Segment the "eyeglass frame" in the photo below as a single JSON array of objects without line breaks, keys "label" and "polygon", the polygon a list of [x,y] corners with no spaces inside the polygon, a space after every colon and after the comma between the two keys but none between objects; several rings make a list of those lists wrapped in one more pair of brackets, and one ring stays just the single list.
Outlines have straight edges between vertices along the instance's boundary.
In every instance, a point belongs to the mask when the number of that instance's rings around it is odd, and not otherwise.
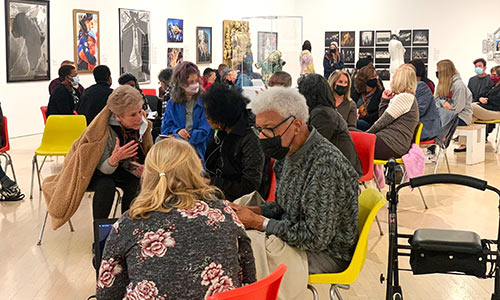
[{"label": "eyeglass frame", "polygon": [[[296,117],[292,115],[290,115],[272,128],[262,128],[256,125],[251,127],[256,135],[259,136],[261,132],[266,138],[275,138],[276,136],[275,129],[282,125],[283,124],[291,118],[295,121]],[[271,131],[273,135],[272,137],[265,134],[264,131],[265,130],[269,130]],[[282,133],[283,135],[285,131],[286,132],[293,122],[293,121],[288,125],[287,129]]]}]

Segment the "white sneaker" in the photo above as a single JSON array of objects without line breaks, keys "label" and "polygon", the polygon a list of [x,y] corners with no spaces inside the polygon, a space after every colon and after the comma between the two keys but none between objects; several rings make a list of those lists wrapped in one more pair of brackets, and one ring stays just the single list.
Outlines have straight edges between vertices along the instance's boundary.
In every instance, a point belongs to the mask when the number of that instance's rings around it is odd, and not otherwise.
[{"label": "white sneaker", "polygon": [[425,163],[427,164],[431,164],[436,162],[437,155],[435,154],[430,153],[426,153],[425,156]]}]

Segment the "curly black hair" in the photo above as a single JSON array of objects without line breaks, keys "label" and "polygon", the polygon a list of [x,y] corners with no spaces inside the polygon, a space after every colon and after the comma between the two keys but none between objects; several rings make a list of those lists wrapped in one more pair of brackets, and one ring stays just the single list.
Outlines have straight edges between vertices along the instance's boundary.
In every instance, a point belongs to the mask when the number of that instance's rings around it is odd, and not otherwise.
[{"label": "curly black hair", "polygon": [[204,104],[206,117],[211,121],[222,125],[229,129],[236,124],[242,114],[246,109],[246,104],[249,100],[240,93],[231,89],[220,83],[214,83],[207,92],[201,96]]},{"label": "curly black hair", "polygon": [[331,88],[326,79],[322,76],[318,74],[311,74],[301,77],[298,81],[298,88],[300,93],[306,98],[306,102],[310,110],[311,110],[320,105],[330,107],[334,107],[334,102],[333,93]]}]

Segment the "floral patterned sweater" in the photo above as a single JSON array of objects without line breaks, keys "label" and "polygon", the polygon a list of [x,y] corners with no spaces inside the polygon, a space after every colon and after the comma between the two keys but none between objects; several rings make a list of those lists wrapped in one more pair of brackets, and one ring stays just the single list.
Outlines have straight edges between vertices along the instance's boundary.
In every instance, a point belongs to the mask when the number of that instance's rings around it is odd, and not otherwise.
[{"label": "floral patterned sweater", "polygon": [[97,299],[156,300],[179,299],[204,299],[214,294],[241,286],[256,281],[256,274],[254,260],[249,238],[235,213],[228,205],[228,201],[196,201],[194,208],[188,210],[172,209],[169,213],[153,212],[148,219],[131,219],[127,212],[115,223],[106,243],[97,281]]}]

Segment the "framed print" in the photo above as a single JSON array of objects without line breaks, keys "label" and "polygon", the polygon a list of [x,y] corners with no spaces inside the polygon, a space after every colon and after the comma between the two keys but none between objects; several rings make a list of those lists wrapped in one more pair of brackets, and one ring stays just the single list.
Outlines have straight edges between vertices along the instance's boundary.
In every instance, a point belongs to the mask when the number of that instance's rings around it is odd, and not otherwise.
[{"label": "framed print", "polygon": [[389,49],[387,48],[376,48],[375,51],[375,64],[386,64],[390,63],[390,56]]},{"label": "framed print", "polygon": [[360,47],[373,47],[374,45],[374,31],[360,31]]},{"label": "framed print", "polygon": [[359,59],[367,58],[368,57],[372,57],[373,60],[374,56],[374,48],[359,48]]},{"label": "framed print", "polygon": [[196,39],[197,43],[196,54],[196,64],[205,64],[212,63],[212,27],[196,27]]},{"label": "framed print", "polygon": [[242,64],[249,51],[251,47],[251,43],[249,27],[249,22],[245,21],[223,20],[223,63],[228,65],[229,68],[234,68],[238,65]]},{"label": "framed print", "polygon": [[74,59],[78,72],[83,73],[91,73],[96,66],[100,64],[100,36],[99,29],[100,25],[99,12],[95,11],[73,9],[73,29]]},{"label": "framed print", "polygon": [[494,48],[496,53],[500,53],[500,40],[496,40],[495,43],[495,48]]},{"label": "framed print", "polygon": [[333,31],[335,32],[325,32],[325,47],[330,47],[330,45],[332,42],[336,42],[338,46],[339,44],[339,35],[340,35],[338,31]]},{"label": "framed print", "polygon": [[375,39],[376,45],[377,46],[387,46],[389,43],[391,36],[391,31],[376,31]]},{"label": "framed print", "polygon": [[355,32],[353,31],[345,31],[341,32],[341,41],[340,46],[343,47],[355,47]]},{"label": "framed print", "polygon": [[183,48],[168,48],[167,53],[167,67],[175,68],[176,66],[182,62],[183,62]]},{"label": "framed print", "polygon": [[419,59],[423,61],[424,63],[428,63],[428,48],[426,47],[419,48],[415,47],[412,50],[412,59]]},{"label": "framed print", "polygon": [[412,40],[412,31],[410,30],[400,30],[399,33],[399,39],[404,47],[408,47],[411,46]]},{"label": "framed print", "polygon": [[181,19],[168,19],[167,22],[167,41],[169,42],[173,42],[182,43],[183,41],[183,20]]},{"label": "framed print", "polygon": [[5,0],[5,7],[6,68],[7,82],[35,81],[46,80],[50,80],[50,60],[49,1],[43,0],[34,1],[24,0]]},{"label": "framed print", "polygon": [[276,32],[258,32],[258,47],[257,45],[258,52],[257,56],[258,62],[264,61],[270,54],[278,49],[278,33]]},{"label": "framed print", "polygon": [[345,64],[354,64],[355,60],[355,48],[346,48],[344,47],[340,49],[341,55]]},{"label": "framed print", "polygon": [[150,32],[150,11],[144,11],[119,8],[119,21],[120,61],[120,74],[127,73],[131,73],[137,78],[139,83],[150,83],[150,78],[151,63],[150,58],[151,47]]},{"label": "framed print", "polygon": [[425,46],[429,45],[429,30],[425,29],[420,29],[422,30],[413,30],[413,46]]}]

